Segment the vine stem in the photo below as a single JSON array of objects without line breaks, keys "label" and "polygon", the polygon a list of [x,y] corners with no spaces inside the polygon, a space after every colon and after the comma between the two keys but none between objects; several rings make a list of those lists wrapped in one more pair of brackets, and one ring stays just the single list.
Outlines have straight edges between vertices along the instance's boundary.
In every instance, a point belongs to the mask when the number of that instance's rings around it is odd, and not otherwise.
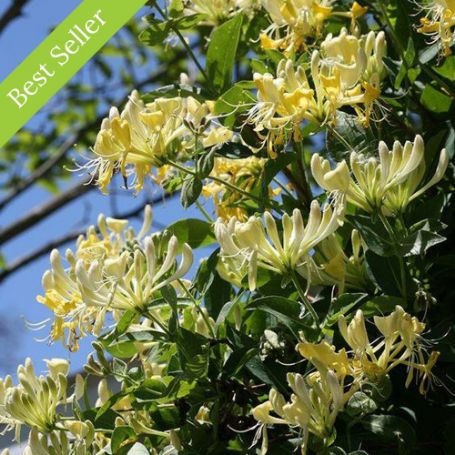
[{"label": "vine stem", "polygon": [[141,312],[141,315],[151,320],[155,323],[163,330],[166,335],[170,336],[170,333],[168,329],[158,318],[153,315],[149,311],[145,310]]},{"label": "vine stem", "polygon": [[317,313],[312,305],[308,299],[295,271],[292,271],[291,274],[294,285],[297,290],[300,297],[307,311],[310,313],[319,328],[320,322]]},{"label": "vine stem", "polygon": [[289,196],[293,198],[294,198],[294,196],[278,178],[274,177],[273,179],[274,183],[275,183]]},{"label": "vine stem", "polygon": [[309,207],[313,198],[311,187],[309,183],[307,172],[305,164],[305,153],[303,143],[298,141],[294,141],[294,145],[297,150],[299,155],[297,163],[301,170],[302,174],[302,184],[304,203]]},{"label": "vine stem", "polygon": [[[178,29],[178,28],[173,25],[172,22],[169,22],[171,28],[176,34],[188,53],[203,76],[205,80],[210,87],[213,92],[214,90],[213,84],[191,48],[191,47],[187,42],[184,37]],[[167,15],[159,5],[157,1],[155,0],[154,5],[157,10],[163,18],[163,19],[168,20]]]},{"label": "vine stem", "polygon": [[196,201],[195,204],[199,210],[209,223],[214,223],[214,221],[212,217],[210,215],[205,209],[202,204],[198,201]]},{"label": "vine stem", "polygon": [[[263,202],[260,198],[234,185],[215,176],[208,176],[207,178],[218,183],[227,187],[233,191],[237,192],[243,195],[248,198],[256,200],[258,202]],[[196,172],[181,165],[171,160],[167,160],[167,164],[168,164],[185,173],[193,176],[197,176]]]},{"label": "vine stem", "polygon": [[197,310],[203,319],[213,339],[216,339],[216,335],[210,322],[207,316],[201,308],[199,303],[196,300],[189,290],[185,287],[184,283],[180,280],[178,280],[179,283],[195,306]]},{"label": "vine stem", "polygon": [[[407,301],[407,289],[406,278],[405,265],[402,257],[398,256],[400,272],[401,292],[405,301]],[[396,237],[394,230],[387,219],[387,218],[379,209],[378,214],[380,219],[390,236],[395,246],[397,244]]]}]

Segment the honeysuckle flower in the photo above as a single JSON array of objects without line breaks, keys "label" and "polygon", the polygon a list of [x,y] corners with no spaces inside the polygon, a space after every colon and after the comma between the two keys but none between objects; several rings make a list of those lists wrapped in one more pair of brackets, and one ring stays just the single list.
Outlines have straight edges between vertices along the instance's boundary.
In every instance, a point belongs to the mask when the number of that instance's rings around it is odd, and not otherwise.
[{"label": "honeysuckle flower", "polygon": [[315,267],[310,267],[308,271],[310,275],[310,281],[315,285],[319,284],[324,285],[337,285],[342,293],[346,289],[358,289],[360,290],[368,288],[368,280],[364,263],[364,257],[362,253],[363,247],[360,235],[357,230],[354,229],[351,234],[352,255],[348,257],[339,238],[336,234],[331,235],[321,242],[315,248],[315,253],[312,257],[312,263]]},{"label": "honeysuckle flower", "polygon": [[134,174],[133,183],[137,192],[142,188],[146,175],[152,176],[152,170],[162,168],[169,159],[186,161],[189,157],[188,153],[194,148],[196,134],[203,147],[212,147],[228,141],[232,136],[232,132],[223,127],[210,126],[211,103],[202,103],[191,97],[159,98],[150,103],[144,103],[137,91],[133,91],[122,113],[113,107],[108,118],[103,121],[93,149],[96,158],[87,163],[84,167],[93,169],[93,174],[100,189],[106,193],[107,187],[115,172],[119,171],[125,179]]},{"label": "honeysuckle flower", "polygon": [[270,390],[268,401],[264,402],[253,409],[252,413],[254,418],[263,425],[287,425],[300,428],[303,433],[302,452],[306,454],[309,432],[321,439],[330,436],[338,414],[343,408],[350,395],[344,392],[344,388],[334,371],[324,368],[304,377],[300,374],[288,373],[287,380],[292,392],[289,403],[275,388]]},{"label": "honeysuckle flower", "polygon": [[81,235],[77,240],[75,253],[68,249],[65,254],[70,269],[65,269],[60,253],[56,249],[50,254],[51,269],[45,272],[42,279],[45,295],[36,297],[38,301],[53,311],[55,318],[50,337],[52,341],[60,339],[71,350],[78,350],[78,339],[88,333],[99,334],[103,326],[105,313],[94,307],[88,307],[84,304],[81,291],[76,278],[76,265],[88,269],[92,263],[103,263],[114,260],[130,245],[137,244],[150,229],[152,221],[151,206],[146,206],[144,212],[144,222],[138,233],[128,226],[128,221],[110,218],[105,218],[103,214],[98,217],[98,225],[89,227],[85,236]]},{"label": "honeysuckle flower", "polygon": [[350,377],[350,392],[361,389],[362,384],[379,381],[393,369],[401,365],[407,368],[408,374],[404,385],[408,387],[414,378],[420,382],[419,391],[424,394],[433,377],[432,370],[439,356],[439,352],[433,351],[427,354],[431,343],[423,338],[423,333],[426,325],[404,311],[402,307],[397,306],[394,312],[387,316],[374,316],[374,324],[382,336],[374,339],[369,337],[366,327],[366,322],[362,310],[357,311],[348,325],[345,316],[339,317],[338,326],[341,334],[351,351],[347,352],[344,348],[338,351],[335,347],[324,341],[316,344],[305,341],[302,334],[302,342],[297,345],[297,349],[300,354],[319,369],[326,368],[333,370],[342,383],[345,377]]},{"label": "honeysuckle flower", "polygon": [[[211,175],[229,183],[249,193],[253,191],[257,186],[264,169],[266,159],[254,157],[239,159],[232,159],[221,157],[216,157]],[[232,190],[221,183],[209,180],[205,184],[201,193],[207,198],[211,197],[214,203],[217,216],[224,219],[235,217],[240,220],[246,219],[246,210],[238,206],[238,202],[242,201],[243,197],[241,193]],[[270,193],[274,194],[272,188],[269,188]]]},{"label": "honeysuckle flower", "polygon": [[305,38],[311,36],[319,36],[324,23],[332,14],[332,0],[262,0],[263,6],[269,14],[272,24],[265,30],[261,33],[261,43],[263,48],[268,49],[282,49],[287,55],[295,52],[305,46]]},{"label": "honeysuckle flower", "polygon": [[[165,286],[170,285],[180,288],[180,281],[188,271],[192,263],[192,249],[186,244],[181,245],[175,236],[171,236],[166,245],[166,251],[162,251],[163,245],[156,246],[153,236],[144,237],[151,225],[151,208],[146,207],[143,226],[137,234],[127,226],[128,221],[99,217],[99,236],[93,227],[89,229],[86,237],[82,237],[78,240],[76,252],[67,251],[66,258],[70,268],[65,268],[60,253],[55,249],[51,254],[51,269],[43,275],[44,296],[39,296],[38,300],[54,312],[55,320],[51,334],[51,341],[61,339],[70,350],[78,350],[78,339],[89,333],[98,335],[104,327],[106,315],[111,312],[116,319],[126,310],[144,311],[158,291]],[[177,260],[180,255],[182,259],[178,265]]]},{"label": "honeysuckle flower", "polygon": [[285,128],[289,126],[294,135],[295,140],[299,138],[299,127],[301,122],[305,120],[317,124],[324,113],[318,111],[318,107],[313,90],[309,83],[304,69],[299,65],[296,69],[292,60],[281,60],[278,65],[276,77],[269,73],[262,74],[254,73],[254,82],[257,88],[257,94],[258,102],[250,110],[247,121],[255,126],[255,131],[264,136],[264,140],[268,140],[269,154],[273,151],[273,143],[284,144],[288,141],[289,134]]},{"label": "honeysuckle flower", "polygon": [[[151,301],[156,291],[182,278],[188,271],[192,263],[192,251],[188,244],[180,245],[176,237],[172,236],[169,242],[167,253],[164,257],[161,266],[157,264],[156,250],[153,239],[149,236],[144,239],[143,249],[137,249],[132,253],[125,251],[117,258],[107,260],[103,263],[95,261],[91,264],[88,270],[82,262],[76,263],[75,271],[77,283],[84,305],[97,307],[98,311],[127,310],[135,309],[139,311],[144,310]],[[179,246],[182,248],[182,259],[179,265],[176,265]]]},{"label": "honeysuckle flower", "polygon": [[342,106],[352,106],[356,111],[361,121],[367,126],[369,121],[373,106],[380,95],[380,82],[384,75],[383,58],[386,52],[385,34],[372,32],[361,38],[348,34],[347,29],[342,29],[338,36],[328,35],[322,44],[320,52],[315,51],[312,58],[313,78],[319,103],[325,102],[324,111],[333,113]]},{"label": "honeysuckle flower", "polygon": [[262,0],[263,6],[269,14],[272,24],[260,34],[261,46],[265,49],[276,49],[280,50],[287,56],[307,47],[306,39],[310,37],[320,37],[325,21],[333,16],[351,18],[351,28],[353,29],[357,19],[365,14],[368,9],[354,2],[349,11],[340,11],[333,9],[334,0]]},{"label": "honeysuckle flower", "polygon": [[322,210],[316,199],[311,205],[308,221],[305,227],[301,212],[296,208],[291,216],[285,214],[282,219],[282,235],[279,234],[276,221],[269,212],[265,212],[263,220],[255,216],[251,217],[245,222],[241,222],[232,217],[227,224],[219,218],[215,224],[215,235],[220,245],[220,260],[228,271],[224,275],[228,277],[230,272],[234,275],[242,271],[247,271],[250,290],[255,290],[257,282],[256,280],[258,267],[280,274],[285,275],[291,272],[296,272],[304,276],[310,251],[320,242],[335,232],[343,220],[344,208],[342,201],[333,207],[328,205]]},{"label": "honeysuckle flower", "polygon": [[391,370],[399,365],[405,365],[409,371],[405,386],[408,387],[414,377],[421,380],[420,392],[425,394],[425,385],[430,377],[430,373],[439,355],[436,351],[428,356],[427,351],[431,344],[422,336],[426,326],[416,318],[405,312],[402,307],[397,306],[394,312],[387,316],[374,316],[374,324],[383,337],[370,342],[366,329],[363,313],[360,309],[348,325],[343,315],[338,322],[340,331],[347,344],[352,348],[354,357],[361,369],[360,374],[365,374],[368,378],[380,377],[388,374]]},{"label": "honeysuckle flower", "polygon": [[253,79],[257,89],[257,102],[250,110],[246,122],[254,125],[255,131],[264,138],[272,155],[274,146],[285,144],[290,138],[299,139],[300,125],[304,121],[319,125],[329,122],[336,122],[337,110],[348,105],[355,109],[361,121],[367,126],[374,106],[380,95],[380,83],[384,75],[383,57],[386,51],[385,36],[383,32],[376,34],[372,32],[361,38],[348,34],[347,29],[343,29],[338,36],[328,35],[321,45],[320,51],[315,50],[311,57],[309,79],[302,65],[296,67],[293,61],[283,59],[278,63],[276,76],[269,73],[261,74],[255,72]]},{"label": "honeysuckle flower", "polygon": [[420,19],[420,26],[417,31],[420,33],[430,36],[432,44],[439,41],[444,56],[447,56],[451,54],[451,47],[454,41],[455,33],[454,29],[455,25],[455,0],[431,0],[423,6],[421,2],[416,3],[426,16]]},{"label": "honeysuckle flower", "polygon": [[259,8],[260,0],[213,0],[209,1],[203,0],[192,0],[185,2],[185,14],[202,14],[204,17],[203,22],[209,25],[216,25],[233,15],[242,12],[249,14]]},{"label": "honeysuckle flower", "polygon": [[67,421],[63,423],[66,431],[62,430],[53,431],[49,436],[40,434],[34,427],[30,432],[27,445],[22,455],[47,455],[51,454],[74,455],[93,455],[103,453],[102,449],[106,448],[107,442],[105,441],[99,445],[99,439],[95,433],[93,425],[90,421],[83,422],[77,421]]},{"label": "honeysuckle flower", "polygon": [[18,385],[13,385],[12,377],[8,376],[0,381],[0,423],[6,425],[6,431],[16,428],[16,438],[19,438],[21,425],[27,425],[35,428],[44,434],[52,431],[57,420],[57,406],[67,403],[67,376],[69,368],[68,362],[59,359],[48,360],[49,370],[49,376],[36,376],[31,359],[27,358],[24,364],[19,366],[17,371]]},{"label": "honeysuckle flower", "polygon": [[409,140],[403,146],[396,140],[391,151],[383,141],[379,145],[379,160],[375,157],[367,157],[356,152],[351,153],[349,167],[344,160],[333,169],[329,161],[324,159],[317,154],[313,155],[311,162],[312,173],[318,185],[330,192],[340,192],[347,195],[347,201],[370,213],[380,210],[387,216],[405,211],[408,204],[442,179],[447,168],[449,160],[448,153],[444,148],[440,153],[438,164],[435,172],[429,181],[422,185],[426,170],[424,141],[421,136],[417,136],[412,144]]}]

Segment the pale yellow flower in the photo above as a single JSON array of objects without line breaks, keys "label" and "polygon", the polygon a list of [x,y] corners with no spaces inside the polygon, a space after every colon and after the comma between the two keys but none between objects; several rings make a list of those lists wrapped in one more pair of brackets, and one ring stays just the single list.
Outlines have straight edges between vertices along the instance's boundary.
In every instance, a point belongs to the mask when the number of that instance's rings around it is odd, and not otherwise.
[{"label": "pale yellow flower", "polygon": [[326,122],[336,123],[337,110],[349,105],[355,109],[362,123],[367,127],[375,105],[380,95],[380,84],[384,74],[383,58],[386,51],[385,36],[383,32],[376,34],[372,32],[360,39],[343,29],[338,36],[328,35],[322,44],[320,51],[314,51],[311,57],[309,79],[303,66],[297,66],[290,60],[281,60],[278,65],[276,75],[255,73],[253,77],[257,90],[257,102],[250,110],[246,122],[254,125],[254,129],[267,143],[269,154],[274,157],[274,149],[278,146],[282,147],[292,138],[296,141],[300,139],[300,128],[303,121],[322,126]]},{"label": "pale yellow flower", "polygon": [[242,12],[246,14],[250,14],[259,8],[260,0],[209,0],[211,1],[203,0],[192,0],[185,3],[185,14],[200,14],[204,15],[203,22],[205,24],[212,25],[217,25],[235,14]]},{"label": "pale yellow flower", "polygon": [[283,275],[293,271],[305,276],[310,251],[319,243],[332,234],[343,221],[344,207],[342,201],[333,208],[329,205],[322,210],[318,202],[313,200],[306,227],[301,213],[297,208],[291,216],[285,214],[282,219],[283,235],[279,234],[277,225],[275,220],[269,212],[265,212],[263,220],[255,216],[251,217],[245,222],[241,222],[233,218],[227,223],[220,219],[215,224],[215,234],[221,248],[220,253],[220,261],[223,266],[219,272],[227,279],[242,273],[248,275],[249,287],[253,291],[256,287],[257,268],[262,268]]},{"label": "pale yellow flower", "polygon": [[336,110],[344,106],[352,106],[356,111],[362,123],[368,126],[374,103],[378,100],[380,93],[380,83],[384,75],[383,58],[386,52],[385,34],[381,31],[377,34],[371,32],[360,39],[353,35],[349,35],[346,29],[342,29],[339,35],[335,37],[330,33],[321,45],[321,50],[314,52],[312,63],[313,67],[317,64],[318,68],[312,70],[313,78],[316,89],[318,102],[323,102],[325,112],[334,114]]},{"label": "pale yellow flower", "polygon": [[262,0],[263,6],[269,14],[272,24],[261,34],[261,44],[266,49],[282,49],[287,55],[300,50],[305,45],[305,38],[312,36],[319,36],[325,21],[332,15],[332,0]]},{"label": "pale yellow flower", "polygon": [[24,365],[20,365],[17,371],[18,385],[14,386],[10,375],[0,381],[0,423],[6,424],[6,431],[16,427],[16,436],[19,437],[21,424],[36,428],[43,433],[47,433],[53,430],[57,417],[57,406],[67,403],[67,376],[69,369],[68,362],[60,359],[48,360],[49,372],[48,376],[36,376],[31,359],[27,358]]},{"label": "pale yellow flower", "polygon": [[[240,159],[234,159],[219,157],[215,157],[214,167],[210,175],[227,182],[249,193],[257,187],[263,172],[266,159],[251,157]],[[237,205],[245,197],[240,193],[232,190],[221,183],[208,179],[203,188],[202,193],[206,198],[212,197],[214,203],[217,216],[224,219],[235,217],[240,220],[246,219],[246,210]]]},{"label": "pale yellow flower", "polygon": [[347,377],[351,378],[351,390],[360,389],[362,384],[381,381],[393,369],[399,366],[407,367],[408,374],[405,384],[407,388],[414,378],[420,381],[419,391],[424,394],[433,377],[431,370],[434,366],[439,355],[436,351],[428,352],[430,343],[422,337],[426,325],[406,312],[398,305],[393,313],[385,317],[374,316],[374,324],[381,336],[370,339],[366,327],[366,322],[362,311],[358,310],[348,325],[345,317],[341,316],[338,321],[338,326],[341,334],[352,351],[346,352],[344,348],[338,351],[325,341],[316,344],[305,341],[302,336],[303,341],[297,345],[298,352],[320,370],[323,367],[333,370],[341,380]]},{"label": "pale yellow flower", "polygon": [[70,267],[66,270],[60,254],[56,249],[50,254],[51,269],[45,272],[42,279],[45,295],[36,297],[38,301],[48,307],[54,314],[55,318],[50,337],[52,341],[61,339],[65,346],[72,350],[78,350],[78,339],[88,333],[99,334],[104,324],[105,312],[101,311],[95,307],[89,307],[84,304],[82,293],[76,277],[76,266],[88,270],[93,263],[102,263],[119,257],[126,248],[128,244],[132,245],[140,241],[150,229],[152,220],[151,208],[147,205],[144,211],[144,221],[140,231],[136,234],[132,228],[128,227],[128,221],[110,218],[105,218],[102,214],[98,218],[98,226],[89,227],[85,236],[80,236],[77,241],[75,254],[69,248],[64,256]]},{"label": "pale yellow flower", "polygon": [[263,6],[268,13],[272,22],[260,35],[260,41],[263,49],[277,49],[282,51],[284,55],[289,56],[303,49],[307,49],[306,39],[313,38],[321,36],[325,22],[331,17],[351,18],[351,29],[355,28],[356,20],[367,12],[368,8],[363,7],[356,2],[353,3],[349,11],[335,10],[333,4],[336,3],[332,0],[262,0]]},{"label": "pale yellow flower", "polygon": [[264,402],[253,409],[252,413],[254,418],[263,425],[285,425],[300,428],[303,433],[303,441],[301,446],[302,454],[306,453],[309,433],[313,434],[321,439],[330,436],[338,414],[344,407],[351,394],[344,391],[344,387],[339,378],[332,369],[323,368],[305,377],[300,374],[288,373],[287,379],[292,392],[289,402],[278,392],[274,389],[270,390],[268,401]]},{"label": "pale yellow flower", "polygon": [[[153,236],[144,237],[151,225],[151,210],[148,206],[145,212],[144,223],[138,234],[127,226],[127,220],[99,219],[99,237],[94,227],[89,229],[89,236],[80,238],[76,254],[68,250],[65,256],[70,267],[65,269],[59,252],[55,249],[51,254],[51,269],[44,274],[43,281],[45,296],[39,296],[38,301],[44,304],[54,312],[55,320],[51,335],[51,340],[61,339],[68,348],[77,351],[79,339],[88,333],[98,335],[103,328],[107,313],[113,313],[115,318],[119,318],[124,310],[132,310],[143,311],[162,287],[169,285],[180,287],[180,280],[188,271],[192,263],[192,250],[187,244],[181,245],[174,235],[166,242],[166,250],[163,252],[163,245],[156,246]],[[182,259],[177,263],[180,254]]]},{"label": "pale yellow flower", "polygon": [[319,284],[326,285],[337,285],[342,293],[346,289],[352,289],[365,290],[368,286],[368,279],[366,273],[362,251],[364,248],[358,231],[354,229],[351,236],[351,241],[353,254],[349,257],[347,256],[339,238],[335,233],[331,235],[317,245],[312,259],[314,266],[307,269],[310,275],[308,279],[315,285]]},{"label": "pale yellow flower", "polygon": [[333,169],[329,161],[324,159],[317,154],[313,155],[311,165],[313,175],[319,186],[328,191],[334,191],[346,194],[348,202],[370,213],[380,210],[386,215],[390,215],[403,212],[410,203],[442,179],[447,168],[449,160],[448,153],[444,148],[440,153],[439,161],[435,172],[429,181],[422,185],[426,170],[424,141],[420,136],[416,136],[414,143],[406,142],[403,146],[396,140],[391,151],[383,141],[379,145],[379,159],[352,152],[350,156],[350,166],[344,160]]},{"label": "pale yellow flower", "polygon": [[452,52],[450,49],[454,41],[455,33],[455,0],[430,0],[428,4],[423,6],[421,3],[416,3],[426,16],[420,19],[420,26],[417,32],[430,36],[432,43],[439,41],[444,56],[449,56]]},{"label": "pale yellow flower", "polygon": [[230,140],[232,132],[221,126],[208,126],[211,116],[211,103],[202,103],[191,97],[159,98],[152,102],[145,104],[137,91],[133,91],[121,115],[116,107],[111,109],[109,118],[104,120],[93,150],[96,158],[84,166],[92,169],[97,183],[103,192],[107,192],[107,187],[115,172],[119,171],[126,180],[130,175],[134,176],[133,183],[137,192],[142,189],[146,175],[152,176],[152,170],[162,168],[168,159],[186,161],[194,148],[196,135],[203,147],[210,148]]}]

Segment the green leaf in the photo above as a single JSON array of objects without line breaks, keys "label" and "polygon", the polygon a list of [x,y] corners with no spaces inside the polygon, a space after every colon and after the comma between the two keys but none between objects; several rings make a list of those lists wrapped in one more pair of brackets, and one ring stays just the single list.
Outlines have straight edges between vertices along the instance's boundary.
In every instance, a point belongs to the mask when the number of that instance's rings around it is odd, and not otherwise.
[{"label": "green leaf", "polygon": [[302,311],[302,307],[298,302],[279,296],[268,296],[266,297],[262,297],[252,301],[247,307],[248,311],[256,310],[265,312],[274,317],[285,326],[297,337],[297,332],[304,328],[308,331],[311,330],[309,326],[304,323],[300,317]]},{"label": "green leaf", "polygon": [[335,127],[327,129],[326,140],[328,152],[338,161],[345,159],[348,154],[353,151],[369,154],[376,154],[377,150],[378,141],[373,133],[372,128],[366,128],[361,125],[357,117],[343,112],[337,112],[337,123]]},{"label": "green leaf", "polygon": [[224,305],[230,300],[232,291],[232,286],[227,282],[221,278],[216,269],[218,260],[219,249],[217,249],[208,258],[203,260],[198,270],[194,284],[197,289],[204,297],[204,305],[211,317],[216,319]]},{"label": "green leaf", "polygon": [[287,166],[297,160],[297,154],[293,152],[286,152],[288,153],[279,154],[275,159],[271,160],[267,160],[264,169],[263,185],[266,187],[270,184],[275,176]]},{"label": "green leaf", "polygon": [[326,321],[324,325],[329,327],[337,323],[340,316],[345,315],[350,312],[356,307],[362,304],[368,296],[368,294],[362,293],[345,293],[338,297],[333,300],[327,315]]},{"label": "green leaf", "polygon": [[207,58],[206,63],[208,76],[217,90],[223,92],[231,85],[234,64],[236,59],[237,50],[239,42],[243,18],[242,14],[238,14],[231,19],[215,29],[211,37],[209,46],[207,52]]},{"label": "green leaf", "polygon": [[175,83],[161,87],[149,92],[142,96],[142,98],[145,103],[149,103],[154,101],[158,98],[191,97],[199,100],[200,101],[205,101],[205,97],[202,95],[202,91],[200,88],[186,85],[178,84]]},{"label": "green leaf", "polygon": [[134,395],[136,398],[142,401],[154,401],[161,398],[165,396],[167,389],[166,384],[160,379],[155,379],[151,378],[146,380],[135,390]]},{"label": "green leaf", "polygon": [[346,406],[346,411],[349,415],[353,417],[358,416],[369,414],[377,410],[377,405],[373,399],[366,394],[360,391],[353,393]]},{"label": "green leaf", "polygon": [[177,294],[175,290],[172,286],[168,285],[169,286],[166,286],[161,289],[161,293],[166,302],[169,304],[173,311],[173,312],[177,313],[178,309],[178,305]]},{"label": "green leaf", "polygon": [[137,349],[134,341],[124,340],[126,341],[121,341],[105,346],[105,348],[109,353],[115,357],[122,359],[127,359],[132,357],[137,353]]},{"label": "green leaf", "polygon": [[132,310],[130,310],[125,312],[122,316],[120,320],[117,324],[115,330],[117,336],[121,335],[126,332],[126,331],[131,324],[137,316],[136,312]]},{"label": "green leaf", "polygon": [[451,55],[451,56],[446,57],[443,61],[442,65],[433,67],[434,71],[435,71],[442,76],[452,81],[455,81],[455,56]]},{"label": "green leaf", "polygon": [[199,178],[203,179],[208,177],[212,171],[214,166],[214,162],[216,151],[215,147],[208,152],[199,157],[196,163],[196,167]]},{"label": "green leaf", "polygon": [[368,300],[361,308],[366,318],[371,317],[375,315],[382,315],[390,313],[394,311],[396,306],[399,305],[404,307],[405,303],[402,298],[385,295],[381,295]]},{"label": "green leaf", "polygon": [[381,256],[390,256],[395,255],[394,246],[390,240],[389,235],[383,225],[377,219],[375,220],[370,216],[358,215],[347,217],[349,221],[361,234],[362,238],[365,242],[370,250]]},{"label": "green leaf", "polygon": [[429,231],[424,229],[421,229],[414,233],[409,236],[400,242],[401,247],[400,252],[405,256],[423,255],[429,248],[445,241],[446,238],[434,232]]},{"label": "green leaf", "polygon": [[113,453],[117,453],[120,448],[127,442],[129,443],[137,441],[137,437],[135,431],[131,427],[127,426],[117,426],[114,430],[111,440],[111,446]]},{"label": "green leaf", "polygon": [[391,441],[397,443],[399,448],[399,453],[409,453],[415,444],[416,436],[414,429],[407,421],[399,417],[390,415],[371,415],[363,418],[361,422],[362,426],[368,431],[377,436],[383,441]]},{"label": "green leaf", "polygon": [[238,82],[219,97],[215,104],[214,113],[218,115],[222,114],[226,114],[223,122],[226,127],[233,127],[236,121],[237,116],[242,113],[247,111],[251,106],[251,104],[257,101],[250,91],[256,86],[250,81],[242,81]]},{"label": "green leaf", "polygon": [[427,84],[424,89],[421,95],[420,100],[423,105],[429,110],[435,113],[447,113],[451,109],[452,103],[452,98],[444,94],[429,84]]},{"label": "green leaf", "polygon": [[180,356],[183,371],[191,378],[201,378],[206,376],[208,368],[209,352],[208,339],[201,335],[189,331],[181,327],[177,333],[177,349]]},{"label": "green leaf", "polygon": [[197,177],[190,177],[185,180],[182,187],[181,194],[181,202],[184,208],[188,208],[189,207],[196,202],[200,195],[202,190],[203,185],[201,179]]},{"label": "green leaf", "polygon": [[168,8],[169,14],[172,17],[179,17],[183,11],[184,9],[184,5],[183,0],[170,0]]},{"label": "green leaf", "polygon": [[184,219],[172,224],[165,229],[176,236],[180,243],[188,243],[189,246],[194,249],[204,247],[213,244],[215,241],[211,224],[205,221],[197,219]]},{"label": "green leaf", "polygon": [[375,285],[385,293],[394,296],[401,296],[401,280],[399,260],[395,257],[382,257],[373,252],[368,250],[365,255],[367,272],[368,275]]},{"label": "green leaf", "polygon": [[139,40],[149,46],[155,46],[163,43],[167,38],[171,31],[168,23],[160,21],[150,16],[147,19],[149,26],[146,30],[142,31],[139,36]]},{"label": "green leaf", "polygon": [[247,361],[246,367],[251,373],[261,381],[272,387],[276,388],[280,393],[287,394],[289,393],[286,380],[287,368],[283,365],[281,365],[274,360],[269,359],[261,360],[258,355]]},{"label": "green leaf", "polygon": [[151,417],[154,423],[154,429],[161,431],[167,431],[175,428],[180,425],[180,413],[178,408],[174,407],[172,408],[159,408],[155,411],[151,412]]}]

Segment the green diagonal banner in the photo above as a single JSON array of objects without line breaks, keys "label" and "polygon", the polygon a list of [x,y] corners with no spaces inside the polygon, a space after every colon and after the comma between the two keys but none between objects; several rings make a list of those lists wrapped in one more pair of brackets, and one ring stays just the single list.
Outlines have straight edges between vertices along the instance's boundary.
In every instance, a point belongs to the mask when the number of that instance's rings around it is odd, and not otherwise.
[{"label": "green diagonal banner", "polygon": [[0,85],[0,148],[43,107],[51,97],[57,93],[110,38],[145,4],[148,0],[83,0],[79,6],[32,52],[30,56],[13,71]]}]

